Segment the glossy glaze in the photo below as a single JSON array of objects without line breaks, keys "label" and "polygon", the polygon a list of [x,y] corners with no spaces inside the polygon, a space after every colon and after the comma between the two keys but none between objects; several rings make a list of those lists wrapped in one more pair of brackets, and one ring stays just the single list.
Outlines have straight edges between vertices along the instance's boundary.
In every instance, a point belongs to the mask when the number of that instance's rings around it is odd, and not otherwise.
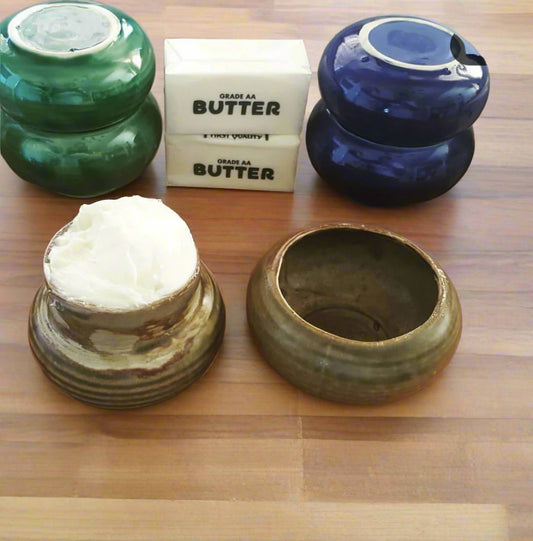
[{"label": "glossy glaze", "polygon": [[319,64],[318,77],[321,94],[329,109],[346,129],[366,139],[383,144],[402,146],[415,146],[430,145],[449,138],[469,128],[480,115],[487,101],[489,92],[489,73],[485,61],[471,44],[443,25],[417,17],[383,16],[359,21],[340,31],[326,46]]},{"label": "glossy glaze", "polygon": [[363,139],[344,129],[326,108],[325,103],[321,100],[315,106],[308,120],[306,136],[308,154],[315,169],[324,180],[344,194],[362,203],[379,206],[396,206],[428,200],[443,194],[457,183],[467,170],[471,162],[475,147],[473,129],[468,129],[443,142],[428,146],[418,147],[398,147],[382,145]]},{"label": "glossy glaze", "polygon": [[155,155],[161,139],[162,131],[162,122],[160,110],[154,97],[150,94],[134,114],[120,122],[99,130],[79,133],[56,133],[41,131],[20,123],[8,116],[5,111],[1,111],[1,152],[8,165],[23,179],[60,194],[76,197],[88,197],[102,195],[125,185],[139,177]]},{"label": "glossy glaze", "polygon": [[352,224],[332,224],[309,229],[275,245],[258,263],[249,281],[247,300],[248,321],[260,351],[269,363],[284,377],[300,389],[325,399],[349,403],[376,404],[397,399],[415,392],[427,385],[449,362],[457,346],[461,332],[461,309],[455,289],[445,272],[428,255],[408,240],[386,231]]},{"label": "glossy glaze", "polygon": [[[155,74],[155,55],[149,39],[138,23],[125,13],[113,7],[97,4],[112,14],[119,21],[119,34],[104,47],[81,55],[77,50],[70,54],[49,54],[50,51],[36,52],[17,46],[10,37],[8,29],[10,21],[19,14],[14,14],[0,22],[0,99],[1,107],[13,118],[43,130],[78,132],[98,129],[116,122],[129,116],[143,103],[151,88]],[[67,4],[85,6],[87,2],[69,2]],[[59,2],[48,5],[60,5],[65,3]]]},{"label": "glossy glaze", "polygon": [[201,261],[195,275],[182,289],[163,299],[138,309],[123,311],[104,311],[95,306],[77,303],[63,298],[46,283],[38,291],[31,308],[29,322],[29,341],[35,356],[44,372],[62,391],[83,402],[103,408],[122,409],[141,407],[171,398],[197,380],[210,366],[221,344],[225,326],[225,309],[218,287],[207,267]]}]

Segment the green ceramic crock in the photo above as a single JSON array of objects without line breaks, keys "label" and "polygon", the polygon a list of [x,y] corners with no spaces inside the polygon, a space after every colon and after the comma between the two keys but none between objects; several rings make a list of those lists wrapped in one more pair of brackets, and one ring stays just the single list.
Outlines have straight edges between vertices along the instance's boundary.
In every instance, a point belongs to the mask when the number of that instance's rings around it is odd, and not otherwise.
[{"label": "green ceramic crock", "polygon": [[247,311],[251,331],[263,356],[287,380],[304,391],[328,400],[357,404],[377,404],[402,398],[424,388],[448,364],[457,347],[461,332],[461,309],[456,291],[448,276],[434,260],[409,240],[381,229],[350,224],[332,224],[309,229],[277,244],[257,264],[248,284]]},{"label": "green ceramic crock", "polygon": [[38,4],[25,9],[3,20],[0,24],[0,105],[14,119],[42,130],[77,132],[93,130],[112,124],[130,115],[143,103],[151,88],[155,74],[155,56],[150,40],[134,19],[114,7],[88,2],[69,1]]},{"label": "green ceramic crock", "polygon": [[1,154],[14,172],[24,179],[54,192],[74,197],[91,197],[104,194],[126,185],[139,177],[154,157],[160,143],[162,132],[162,123],[161,114],[157,102],[150,93],[134,114],[119,122],[107,127],[90,132],[74,133],[57,133],[42,131],[21,123],[9,116],[5,111],[1,111],[1,124],[0,128]]}]

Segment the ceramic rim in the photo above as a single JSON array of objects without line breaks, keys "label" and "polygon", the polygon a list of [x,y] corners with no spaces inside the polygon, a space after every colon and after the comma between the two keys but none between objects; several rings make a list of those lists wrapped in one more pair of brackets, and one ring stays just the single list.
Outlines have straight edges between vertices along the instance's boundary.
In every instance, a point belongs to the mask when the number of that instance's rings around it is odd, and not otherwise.
[{"label": "ceramic rim", "polygon": [[[43,56],[66,59],[95,53],[107,47],[117,38],[121,30],[121,24],[117,16],[107,9],[99,5],[62,2],[35,5],[17,13],[9,23],[8,28],[8,35],[15,45],[29,52]],[[70,31],[66,36],[61,34],[64,30],[64,24],[61,20],[61,7],[71,11],[78,10],[78,27],[90,27],[96,25],[100,27],[100,33],[99,37],[89,36],[81,36],[75,31]],[[42,32],[51,43],[55,43],[58,50],[47,48],[46,44],[40,43],[38,39],[31,39],[25,32],[25,24],[31,26],[33,16],[44,11],[57,12],[44,25]],[[63,24],[63,28],[59,27]]]},{"label": "ceramic rim", "polygon": [[378,50],[371,42],[369,38],[371,31],[384,24],[392,22],[408,22],[428,26],[450,35],[451,40],[455,35],[453,31],[437,23],[428,20],[411,17],[387,17],[371,21],[363,26],[359,33],[359,41],[364,50],[370,55],[397,67],[420,71],[437,71],[445,69],[451,69],[461,64],[456,58],[447,62],[439,64],[416,64],[402,61],[389,56]]},{"label": "ceramic rim", "polygon": [[[321,333],[330,338],[348,343],[354,343],[361,344],[367,347],[406,340],[422,330],[426,326],[439,317],[445,302],[448,287],[446,274],[439,266],[435,260],[414,243],[406,238],[387,230],[362,224],[340,223],[333,223],[307,229],[292,236],[280,247],[275,256],[273,263],[273,268],[275,275],[274,293],[283,307],[305,327]],[[364,341],[344,337],[327,331],[308,322],[293,309],[281,292],[279,278],[283,260],[289,248],[305,237],[332,229],[341,229],[362,231],[379,235],[386,237],[410,249],[429,266],[435,277],[438,292],[434,307],[428,318],[416,327],[405,333],[382,340]]]}]

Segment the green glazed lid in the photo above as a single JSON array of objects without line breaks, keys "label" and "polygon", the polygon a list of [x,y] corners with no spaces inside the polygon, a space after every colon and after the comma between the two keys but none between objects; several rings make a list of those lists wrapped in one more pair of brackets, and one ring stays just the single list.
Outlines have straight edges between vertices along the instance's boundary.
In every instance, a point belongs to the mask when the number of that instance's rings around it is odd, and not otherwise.
[{"label": "green glazed lid", "polygon": [[143,103],[134,114],[119,122],[107,127],[90,132],[74,133],[54,133],[44,131],[22,124],[2,110],[0,123],[1,131],[1,154],[13,171],[25,180],[55,192],[74,197],[90,197],[102,195],[124,186],[139,177],[155,155],[161,139],[162,131],[162,122],[160,110],[155,99],[150,93]]},{"label": "green glazed lid", "polygon": [[129,16],[114,7],[88,2],[50,2],[31,6],[9,17],[0,23],[0,106],[13,118],[43,130],[77,132],[97,129],[114,123],[132,114],[148,95],[155,76],[155,57],[151,43],[141,27]]}]

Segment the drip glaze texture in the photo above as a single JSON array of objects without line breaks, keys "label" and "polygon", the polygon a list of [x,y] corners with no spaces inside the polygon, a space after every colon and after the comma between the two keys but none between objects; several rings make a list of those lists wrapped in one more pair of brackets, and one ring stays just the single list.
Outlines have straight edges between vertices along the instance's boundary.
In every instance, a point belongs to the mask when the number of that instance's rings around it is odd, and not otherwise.
[{"label": "drip glaze texture", "polygon": [[[52,252],[65,238],[72,226],[75,230],[80,224],[69,223],[53,237],[44,255],[45,281],[34,298],[29,317],[29,343],[36,358],[46,376],[64,392],[81,401],[101,408],[124,409],[145,406],[171,398],[197,380],[211,365],[222,342],[225,326],[225,308],[219,288],[205,264],[193,252],[178,263],[165,248],[165,233],[157,229],[161,224],[160,216],[146,211],[145,219],[154,225],[151,233],[146,225],[137,228],[138,233],[147,235],[149,239],[138,239],[138,247],[116,245],[116,253],[123,253],[125,248],[140,249],[146,252],[147,260],[152,255],[144,242],[150,239],[159,245],[158,251],[165,252],[158,259],[161,274],[166,276],[183,271],[182,279],[167,291],[160,290],[153,301],[137,303],[115,303],[113,299],[101,301],[99,296],[69,296],[69,287],[57,287],[54,272],[63,268],[49,264]],[[121,271],[116,262],[108,261],[107,276],[100,272],[104,265],[96,272],[103,281],[113,282]],[[195,244],[183,224],[178,223],[182,239],[192,249]],[[127,200],[117,204],[127,204],[131,208],[138,207],[139,199]],[[87,289],[95,288],[95,275],[85,281]],[[106,243],[100,235],[90,235],[95,243]],[[170,238],[172,231],[166,237],[169,251],[176,241]],[[132,237],[127,234],[119,243],[130,244]],[[103,295],[108,287],[104,285],[99,292]],[[139,258],[132,253],[131,258],[139,262]],[[162,204],[155,200],[149,206]]]}]

